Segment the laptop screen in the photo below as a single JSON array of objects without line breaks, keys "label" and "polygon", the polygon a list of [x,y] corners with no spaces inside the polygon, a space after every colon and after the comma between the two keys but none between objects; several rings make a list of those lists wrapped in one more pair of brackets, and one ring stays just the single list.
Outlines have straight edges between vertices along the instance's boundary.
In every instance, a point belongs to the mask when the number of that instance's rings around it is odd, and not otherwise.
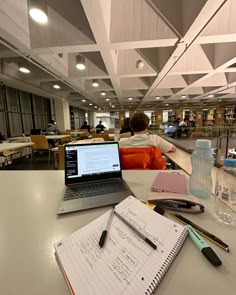
[{"label": "laptop screen", "polygon": [[119,154],[119,148],[117,142],[108,142],[104,143],[78,144],[65,145],[65,184],[74,184],[79,183],[85,181],[100,180],[110,178],[121,177],[121,172]]}]

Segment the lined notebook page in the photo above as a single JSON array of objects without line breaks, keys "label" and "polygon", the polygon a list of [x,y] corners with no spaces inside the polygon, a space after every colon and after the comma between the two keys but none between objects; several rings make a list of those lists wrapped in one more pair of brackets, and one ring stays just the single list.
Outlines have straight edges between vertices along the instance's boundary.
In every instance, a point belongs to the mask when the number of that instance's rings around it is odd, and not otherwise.
[{"label": "lined notebook page", "polygon": [[130,196],[115,207],[118,212],[157,245],[156,251],[140,238],[125,224],[115,215],[114,215],[109,233],[104,248],[100,248],[98,244],[102,231],[104,230],[110,216],[110,210],[102,216],[55,244],[56,252],[61,264],[72,287],[74,294],[87,295],[102,294],[100,295],[121,294],[144,294],[154,280],[157,285],[158,280],[162,278],[173,258],[171,253],[181,247],[180,238],[183,239],[186,234],[184,227],[160,215],[148,208],[134,197]]}]

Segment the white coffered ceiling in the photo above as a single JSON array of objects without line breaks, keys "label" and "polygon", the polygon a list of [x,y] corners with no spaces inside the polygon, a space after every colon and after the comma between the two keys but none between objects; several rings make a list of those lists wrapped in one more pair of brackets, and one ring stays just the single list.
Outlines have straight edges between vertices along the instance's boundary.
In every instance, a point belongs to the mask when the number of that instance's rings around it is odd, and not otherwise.
[{"label": "white coffered ceiling", "polygon": [[[236,0],[95,0],[47,0],[49,22],[45,25],[38,25],[28,15],[28,0],[12,1],[0,0],[0,55],[1,61],[0,80],[6,84],[46,96],[67,99],[73,104],[85,109],[94,110],[95,105],[105,110],[120,110],[161,109],[173,107],[187,107],[235,105],[236,99]],[[86,69],[82,71],[76,70],[74,57],[79,54],[85,57]],[[31,73],[26,75],[19,72],[17,67],[24,62],[30,67]],[[135,66],[138,60],[144,61],[144,66],[141,70]],[[92,86],[93,79],[97,79],[100,85],[96,88]],[[52,87],[55,83],[62,87],[57,90]],[[100,95],[102,91],[106,92],[104,96]]]}]

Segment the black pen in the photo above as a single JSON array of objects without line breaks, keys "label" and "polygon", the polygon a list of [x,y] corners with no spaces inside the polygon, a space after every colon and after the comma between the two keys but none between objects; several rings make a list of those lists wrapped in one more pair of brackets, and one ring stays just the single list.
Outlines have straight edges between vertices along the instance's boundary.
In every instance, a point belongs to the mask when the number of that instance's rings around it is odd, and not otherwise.
[{"label": "black pen", "polygon": [[137,229],[128,221],[125,218],[115,211],[114,210],[114,214],[129,227],[135,232],[137,236],[138,236],[142,239],[154,249],[156,250],[157,248],[157,246],[143,234]]},{"label": "black pen", "polygon": [[111,212],[106,228],[102,233],[99,241],[99,246],[102,248],[104,246],[108,232],[109,229],[111,225],[114,214],[114,209],[115,211],[114,206],[111,211]]},{"label": "black pen", "polygon": [[168,211],[168,214],[174,218],[175,218],[184,224],[188,224],[192,226],[198,233],[202,235],[209,240],[223,249],[227,252],[229,252],[229,246],[226,244],[221,240],[217,237],[199,226],[195,224],[186,218],[179,214],[173,213],[169,213]]}]

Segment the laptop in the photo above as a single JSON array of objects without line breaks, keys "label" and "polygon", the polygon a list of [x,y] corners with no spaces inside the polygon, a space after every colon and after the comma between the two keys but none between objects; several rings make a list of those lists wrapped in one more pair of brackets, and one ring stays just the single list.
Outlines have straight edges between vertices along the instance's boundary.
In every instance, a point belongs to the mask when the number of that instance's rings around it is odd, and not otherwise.
[{"label": "laptop", "polygon": [[118,142],[103,142],[99,143],[75,144],[69,144],[65,145],[65,190],[58,207],[57,214],[61,214],[109,205],[117,204],[133,193],[123,179],[120,163]]}]

